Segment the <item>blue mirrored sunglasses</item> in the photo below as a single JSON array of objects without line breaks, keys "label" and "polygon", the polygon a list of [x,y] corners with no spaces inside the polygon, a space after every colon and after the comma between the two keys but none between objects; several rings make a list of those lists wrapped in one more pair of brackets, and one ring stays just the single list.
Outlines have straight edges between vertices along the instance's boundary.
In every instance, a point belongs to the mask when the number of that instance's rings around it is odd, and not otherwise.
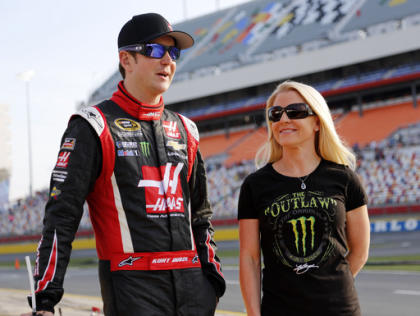
[{"label": "blue mirrored sunglasses", "polygon": [[172,60],[177,60],[180,56],[180,49],[174,46],[167,46],[155,43],[151,43],[149,44],[140,44],[130,45],[119,48],[119,51],[131,51],[136,52],[147,57],[158,59],[160,59],[164,56],[167,51]]}]

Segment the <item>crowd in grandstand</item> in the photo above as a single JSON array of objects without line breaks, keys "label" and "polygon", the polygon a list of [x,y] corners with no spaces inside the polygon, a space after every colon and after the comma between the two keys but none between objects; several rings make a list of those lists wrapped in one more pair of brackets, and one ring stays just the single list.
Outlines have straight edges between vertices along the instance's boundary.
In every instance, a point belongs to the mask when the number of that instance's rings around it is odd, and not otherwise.
[{"label": "crowd in grandstand", "polygon": [[369,203],[372,205],[412,204],[420,202],[419,188],[420,178],[420,124],[415,124],[399,131],[379,143],[373,142],[363,150],[355,150],[359,155],[359,160],[358,172],[363,179],[365,184],[366,190],[370,199]]},{"label": "crowd in grandstand", "polygon": [[[44,213],[45,205],[48,199],[48,188],[37,192],[33,196],[29,196],[11,203],[2,212],[0,219],[0,237],[7,237],[19,235],[36,235],[41,233],[42,223]],[[91,225],[87,210],[87,206],[85,204],[85,210],[80,225],[80,229],[91,229]]]},{"label": "crowd in grandstand", "polygon": [[43,216],[45,204],[48,198],[48,190],[41,190],[43,191],[38,191],[31,197],[27,197],[24,199],[20,199],[15,202],[10,204],[5,211],[7,214],[2,214],[0,222],[0,234],[4,236],[11,235],[36,234],[40,232],[40,227]]},{"label": "crowd in grandstand", "polygon": [[[355,144],[354,150],[358,156],[358,174],[362,177],[369,199],[369,206],[392,205],[411,205],[420,203],[419,185],[420,181],[420,122],[397,131],[392,135],[380,142],[373,142],[361,148]],[[236,217],[237,202],[240,186],[245,176],[256,169],[252,160],[238,162],[231,166],[226,166],[220,162],[213,162],[209,160],[207,164],[209,197],[214,211],[214,218],[223,219]],[[35,235],[40,233],[41,226],[45,205],[48,199],[48,190],[38,191],[34,196],[19,200],[10,204],[0,218],[0,236],[23,235]],[[85,209],[79,229],[91,229],[88,213]]]}]

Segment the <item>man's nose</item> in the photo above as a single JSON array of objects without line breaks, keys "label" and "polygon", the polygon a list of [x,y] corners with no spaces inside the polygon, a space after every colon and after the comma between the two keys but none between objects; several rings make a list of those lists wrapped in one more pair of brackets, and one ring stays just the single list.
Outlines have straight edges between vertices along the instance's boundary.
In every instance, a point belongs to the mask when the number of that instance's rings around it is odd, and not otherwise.
[{"label": "man's nose", "polygon": [[170,64],[168,63],[172,62],[172,58],[170,56],[168,51],[166,51],[164,55],[161,59],[161,62],[165,64]]}]

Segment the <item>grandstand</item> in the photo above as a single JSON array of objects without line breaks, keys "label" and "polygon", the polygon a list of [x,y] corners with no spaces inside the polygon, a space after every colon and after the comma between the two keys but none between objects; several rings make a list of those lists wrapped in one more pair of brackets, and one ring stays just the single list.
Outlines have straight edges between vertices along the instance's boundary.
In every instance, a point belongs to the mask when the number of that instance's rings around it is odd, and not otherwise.
[{"label": "grandstand", "polygon": [[[344,140],[353,147],[358,156],[358,171],[365,185],[369,198],[369,211],[371,215],[384,214],[420,213],[420,94],[420,41],[416,40],[420,31],[420,0],[260,0],[249,2],[180,23],[173,27],[185,30],[194,36],[196,44],[185,52],[179,62],[173,84],[164,97],[166,106],[191,118],[197,123],[201,134],[200,148],[207,164],[210,199],[214,209],[215,220],[228,220],[236,218],[236,205],[240,186],[244,177],[254,170],[253,158],[257,149],[266,138],[264,111],[265,101],[276,85],[283,80],[292,79],[312,85],[324,95],[333,113],[338,131]],[[30,223],[33,219],[42,220],[32,208],[46,203],[48,193],[44,190],[31,199],[8,204],[9,219],[1,218],[0,235],[30,233],[39,233],[37,226]],[[93,92],[87,103],[94,104],[110,97],[121,77],[117,71]],[[82,221],[82,229],[91,229],[87,214]],[[29,206],[32,211],[30,219],[24,209]]]},{"label": "grandstand", "polygon": [[[325,78],[314,78],[312,84],[324,84],[322,91],[341,88],[377,78],[387,79],[404,74],[418,72],[418,58],[408,59],[403,63],[389,63],[387,71],[383,72],[381,65],[373,62],[369,63],[370,68],[358,73],[349,71],[345,72],[346,82],[329,81],[329,79],[344,79],[341,73],[336,73],[340,68],[395,55],[413,52],[419,49],[420,42],[411,40],[417,36],[420,26],[420,4],[414,0],[277,0],[262,0],[249,2],[174,25],[194,35],[196,45],[184,52],[178,64],[174,83],[165,96],[165,101],[168,105],[186,101],[195,101],[206,96],[215,97],[224,93],[228,96],[235,97],[232,93],[247,88],[254,88],[283,79],[335,70],[336,78],[331,74]],[[93,93],[88,103],[96,103],[109,97],[112,93],[121,77],[117,71]],[[259,91],[249,96],[259,98],[265,91]],[[233,101],[241,101],[238,96],[249,97],[239,93]],[[212,101],[212,110],[220,102]],[[203,108],[209,108],[206,103]]]},{"label": "grandstand", "polygon": [[0,104],[0,146],[1,150],[0,161],[0,215],[4,212],[7,204],[9,200],[9,184],[11,165],[11,161],[10,157],[11,153],[10,137],[10,132],[9,128],[10,124],[10,120],[7,105]]},{"label": "grandstand", "polygon": [[[196,121],[201,133],[200,147],[209,169],[209,186],[216,217],[227,218],[236,216],[236,201],[239,187],[244,175],[254,170],[252,160],[259,145],[265,140],[266,134],[263,109],[267,98],[278,82],[291,79],[311,84],[325,96],[334,115],[339,133],[346,142],[357,150],[360,159],[359,171],[366,185],[371,201],[372,214],[385,206],[410,205],[410,211],[420,204],[418,159],[420,142],[414,135],[419,132],[420,113],[418,89],[420,80],[420,42],[414,40],[420,30],[420,2],[412,0],[263,0],[252,1],[174,25],[194,35],[196,45],[185,51],[178,65],[174,82],[164,97],[166,106],[185,115]],[[109,97],[121,78],[117,72],[92,94],[88,103],[93,104]],[[384,154],[385,159],[371,159],[379,150]]]}]

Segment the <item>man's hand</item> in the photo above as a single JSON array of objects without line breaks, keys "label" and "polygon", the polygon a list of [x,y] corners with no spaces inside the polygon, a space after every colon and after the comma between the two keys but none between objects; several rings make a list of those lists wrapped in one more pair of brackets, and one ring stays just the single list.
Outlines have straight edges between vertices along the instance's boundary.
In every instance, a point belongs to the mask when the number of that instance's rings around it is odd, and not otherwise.
[{"label": "man's hand", "polygon": [[[49,316],[53,316],[55,315],[51,312],[45,311],[37,311],[36,315]],[[32,316],[32,312],[28,313],[22,314],[19,316]]]}]

